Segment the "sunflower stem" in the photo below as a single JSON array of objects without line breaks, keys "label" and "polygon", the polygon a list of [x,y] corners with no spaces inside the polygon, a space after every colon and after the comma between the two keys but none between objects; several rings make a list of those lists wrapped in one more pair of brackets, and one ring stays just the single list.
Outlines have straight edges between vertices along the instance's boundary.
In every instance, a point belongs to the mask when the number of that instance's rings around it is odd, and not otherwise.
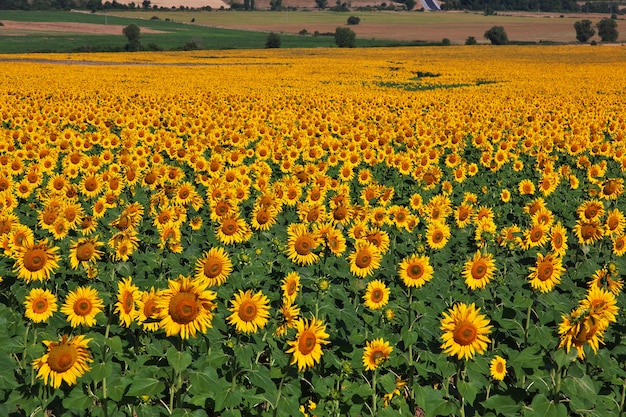
[{"label": "sunflower stem", "polygon": [[371,410],[373,416],[376,416],[377,402],[377,392],[376,388],[378,372],[378,368],[376,368],[373,373],[372,386],[373,393],[372,394],[372,406]]},{"label": "sunflower stem", "polygon": [[[460,381],[464,380],[463,371],[463,366],[464,362],[458,359],[457,364],[457,379],[456,377],[457,390],[458,392],[458,386]],[[465,400],[463,395],[459,392],[460,398],[460,400],[459,413],[461,417],[465,417],[465,411],[464,406]]]},{"label": "sunflower stem", "polygon": [[[528,306],[525,325],[524,330],[524,347],[526,347],[528,339],[528,332],[529,332],[531,316],[533,302]],[[522,375],[521,384],[523,389],[525,386],[525,384],[526,374]],[[534,301],[534,296],[533,299]]]},{"label": "sunflower stem", "polygon": [[624,414],[625,409],[626,393],[626,380],[625,380],[622,386],[622,395],[619,410],[620,408],[620,412],[619,417],[622,417]]}]

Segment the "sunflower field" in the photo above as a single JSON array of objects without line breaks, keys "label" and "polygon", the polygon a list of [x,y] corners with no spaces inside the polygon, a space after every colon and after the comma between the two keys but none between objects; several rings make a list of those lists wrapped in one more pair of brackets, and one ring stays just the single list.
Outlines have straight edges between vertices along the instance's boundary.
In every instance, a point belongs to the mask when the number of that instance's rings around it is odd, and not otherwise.
[{"label": "sunflower field", "polygon": [[623,282],[626,247],[626,52],[620,47],[553,46],[459,47],[441,48],[276,50],[70,55],[4,56],[0,69],[0,416],[25,416],[617,416],[626,416],[626,321]]}]

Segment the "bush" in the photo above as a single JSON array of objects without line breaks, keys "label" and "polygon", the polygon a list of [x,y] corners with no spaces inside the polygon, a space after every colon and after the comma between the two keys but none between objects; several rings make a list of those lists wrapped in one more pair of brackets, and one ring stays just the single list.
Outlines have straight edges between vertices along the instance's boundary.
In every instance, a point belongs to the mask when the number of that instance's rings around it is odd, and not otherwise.
[{"label": "bush", "polygon": [[347,24],[350,25],[358,25],[360,22],[360,18],[356,16],[350,16],[347,20]]},{"label": "bush", "polygon": [[355,42],[356,36],[355,32],[348,28],[337,27],[334,35],[335,41],[338,47],[345,48],[351,48],[355,47]]},{"label": "bush", "polygon": [[466,39],[465,44],[466,45],[476,45],[477,43],[477,41],[475,37],[474,36],[470,36]]},{"label": "bush", "polygon": [[493,26],[492,28],[486,31],[484,35],[486,39],[487,39],[494,45],[503,45],[508,43],[508,37],[503,27],[501,26]]},{"label": "bush", "polygon": [[280,36],[276,33],[274,32],[270,32],[266,39],[265,46],[267,48],[280,48],[281,46],[281,40]]},{"label": "bush", "polygon": [[588,41],[588,40],[595,35],[595,30],[591,27],[592,23],[589,19],[585,19],[580,21],[575,22],[574,26],[576,33],[576,39],[580,42],[584,43]]},{"label": "bush", "polygon": [[450,46],[451,44],[451,42],[449,38],[443,38],[441,43],[443,47],[444,46]]},{"label": "bush", "polygon": [[596,25],[598,31],[598,35],[600,36],[602,42],[615,42],[617,39],[619,34],[617,30],[617,24],[615,20],[608,18],[602,18]]}]

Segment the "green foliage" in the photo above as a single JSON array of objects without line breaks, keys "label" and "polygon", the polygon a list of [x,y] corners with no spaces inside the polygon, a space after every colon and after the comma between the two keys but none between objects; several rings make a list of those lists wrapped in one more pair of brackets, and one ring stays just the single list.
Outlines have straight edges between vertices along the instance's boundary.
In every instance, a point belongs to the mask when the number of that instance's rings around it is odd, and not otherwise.
[{"label": "green foliage", "polygon": [[356,46],[355,44],[356,36],[355,32],[348,28],[341,27],[337,27],[334,34],[334,37],[336,45],[341,48],[352,48]]},{"label": "green foliage", "polygon": [[477,41],[475,37],[474,36],[470,36],[466,39],[465,44],[466,45],[476,45],[477,43]]},{"label": "green foliage", "polygon": [[328,0],[315,0],[316,7],[321,10],[327,8],[328,6]]},{"label": "green foliage", "polygon": [[503,27],[501,26],[494,26],[485,32],[484,37],[490,41],[494,45],[504,45],[508,43],[508,37]]},{"label": "green foliage", "polygon": [[281,40],[280,35],[274,32],[270,32],[267,37],[266,39],[265,46],[267,48],[280,48],[281,46]]},{"label": "green foliage", "polygon": [[575,22],[574,26],[576,33],[576,38],[579,42],[584,43],[588,41],[592,37],[595,35],[595,31],[592,27],[592,23],[589,19],[585,19]]},{"label": "green foliage", "polygon": [[619,32],[617,30],[617,22],[613,19],[607,18],[603,18],[596,24],[597,30],[602,42],[615,42],[619,36]]},{"label": "green foliage", "polygon": [[349,18],[348,16],[347,23],[349,25],[358,25],[360,22],[360,18],[356,16],[350,16]]}]

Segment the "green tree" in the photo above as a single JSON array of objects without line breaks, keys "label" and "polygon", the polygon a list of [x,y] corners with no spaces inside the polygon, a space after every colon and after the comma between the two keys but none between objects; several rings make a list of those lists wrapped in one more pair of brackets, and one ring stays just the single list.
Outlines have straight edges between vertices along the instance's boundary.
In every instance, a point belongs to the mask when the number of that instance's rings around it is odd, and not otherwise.
[{"label": "green tree", "polygon": [[280,36],[276,33],[274,32],[270,32],[266,39],[265,46],[267,48],[280,48],[281,46],[281,40]]},{"label": "green tree", "polygon": [[328,0],[315,0],[316,6],[319,9],[324,9],[328,7]]},{"label": "green tree", "polygon": [[503,27],[501,26],[494,26],[485,32],[484,37],[490,41],[494,45],[503,45],[508,43],[508,37]]},{"label": "green tree", "polygon": [[619,33],[617,30],[617,24],[614,19],[606,18],[602,18],[596,25],[598,31],[598,35],[600,36],[602,42],[614,42],[617,40]]},{"label": "green tree", "polygon": [[141,43],[140,39],[141,35],[139,26],[133,23],[123,28],[123,33],[127,40],[128,41],[125,47],[127,51],[137,51],[141,49]]},{"label": "green tree", "polygon": [[355,47],[355,42],[356,36],[355,32],[348,28],[337,27],[334,34],[335,42],[339,48],[351,48]]},{"label": "green tree", "polygon": [[595,31],[592,27],[592,23],[589,19],[586,19],[575,22],[574,26],[576,33],[576,38],[579,42],[586,43],[589,39],[595,35]]}]

